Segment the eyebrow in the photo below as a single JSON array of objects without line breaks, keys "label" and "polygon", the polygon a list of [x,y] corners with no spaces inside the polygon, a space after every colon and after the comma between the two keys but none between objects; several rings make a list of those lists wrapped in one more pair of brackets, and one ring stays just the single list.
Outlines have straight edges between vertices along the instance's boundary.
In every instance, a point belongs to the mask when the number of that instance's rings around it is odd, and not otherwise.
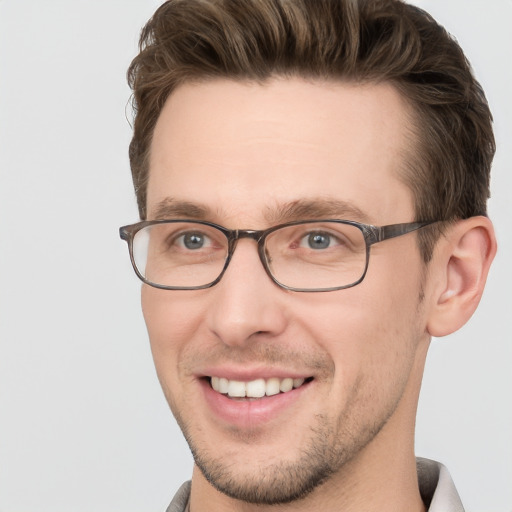
[{"label": "eyebrow", "polygon": [[368,223],[370,217],[356,206],[348,202],[329,198],[316,198],[312,199],[303,199],[290,202],[267,210],[265,217],[270,223],[283,223],[298,220],[329,219],[327,218],[359,221]]},{"label": "eyebrow", "polygon": [[[270,225],[274,225],[299,220],[325,219],[329,218],[336,219],[351,220],[369,223],[369,216],[356,206],[348,202],[329,198],[307,198],[267,207],[263,217]],[[203,204],[187,201],[183,201],[168,197],[159,202],[154,209],[152,217],[156,220],[185,219],[214,221],[219,217],[224,217],[219,210],[214,213],[212,209]]]},{"label": "eyebrow", "polygon": [[155,220],[162,220],[178,218],[182,218],[200,220],[206,220],[212,217],[212,213],[210,209],[204,205],[187,201],[180,201],[173,199],[175,198],[168,197],[158,203],[155,208],[153,216]]}]

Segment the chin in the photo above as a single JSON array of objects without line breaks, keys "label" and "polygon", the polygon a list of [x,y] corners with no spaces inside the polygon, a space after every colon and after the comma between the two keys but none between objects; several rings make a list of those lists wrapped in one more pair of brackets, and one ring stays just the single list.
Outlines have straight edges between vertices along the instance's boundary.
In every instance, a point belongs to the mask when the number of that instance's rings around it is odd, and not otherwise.
[{"label": "chin", "polygon": [[[316,425],[308,427],[309,433],[294,455],[279,453],[259,437],[255,446],[251,446],[250,438],[246,439],[245,443],[237,442],[237,447],[230,446],[225,441],[216,443],[199,442],[196,436],[191,435],[190,429],[181,425],[197,466],[206,480],[218,491],[234,499],[254,504],[267,505],[283,504],[303,499],[324,483],[333,477],[376,436],[386,421],[361,430],[355,438],[348,433],[349,429],[340,433],[332,422],[321,416],[316,416]],[[226,446],[224,453],[214,453],[210,446]]]}]

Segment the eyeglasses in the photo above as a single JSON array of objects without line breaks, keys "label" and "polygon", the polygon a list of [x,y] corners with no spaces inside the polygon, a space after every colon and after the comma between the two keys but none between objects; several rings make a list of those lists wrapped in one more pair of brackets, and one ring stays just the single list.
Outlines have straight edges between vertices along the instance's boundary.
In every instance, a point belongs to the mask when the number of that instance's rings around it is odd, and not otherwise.
[{"label": "eyeglasses", "polygon": [[257,241],[259,257],[269,277],[279,286],[285,289],[300,292],[319,292],[339,290],[357,285],[363,280],[368,268],[370,248],[374,244],[415,231],[436,221],[395,224],[379,227],[346,220],[318,220],[296,221],[278,225],[265,230],[231,230],[209,222],[186,220],[166,220],[144,221],[120,228],[120,237],[128,243],[131,262],[137,275],[144,283],[157,288],[171,290],[194,290],[212,287],[219,282],[226,270],[240,238],[249,238]]}]

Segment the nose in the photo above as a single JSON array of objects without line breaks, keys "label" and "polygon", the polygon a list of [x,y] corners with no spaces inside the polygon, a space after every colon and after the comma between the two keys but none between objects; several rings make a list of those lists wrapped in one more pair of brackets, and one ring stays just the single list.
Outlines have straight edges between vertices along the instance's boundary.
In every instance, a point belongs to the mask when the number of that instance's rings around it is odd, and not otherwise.
[{"label": "nose", "polygon": [[282,333],[286,326],[285,298],[289,292],[278,287],[267,274],[258,255],[257,244],[255,240],[245,238],[239,240],[229,265],[220,282],[210,290],[211,296],[211,303],[207,313],[207,322],[210,330],[226,345],[240,347],[260,336],[272,337]]}]

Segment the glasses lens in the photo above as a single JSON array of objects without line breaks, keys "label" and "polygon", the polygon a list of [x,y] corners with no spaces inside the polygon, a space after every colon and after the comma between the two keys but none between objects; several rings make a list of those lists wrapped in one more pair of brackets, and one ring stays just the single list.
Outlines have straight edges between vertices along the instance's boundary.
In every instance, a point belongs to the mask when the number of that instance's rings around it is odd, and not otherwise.
[{"label": "glasses lens", "polygon": [[293,288],[309,290],[327,289],[341,287],[347,287],[359,281],[365,272],[366,264],[366,245],[364,235],[358,227],[348,224],[332,221],[324,221],[292,225],[281,228],[273,232],[267,237],[265,250],[270,271],[277,281],[286,286]]},{"label": "glasses lens", "polygon": [[186,222],[166,222],[146,226],[135,234],[133,241],[133,255],[136,269],[144,279],[153,284],[168,287],[197,287],[209,284],[219,276],[223,269],[228,252],[228,241],[222,232],[215,228],[200,223]]}]

